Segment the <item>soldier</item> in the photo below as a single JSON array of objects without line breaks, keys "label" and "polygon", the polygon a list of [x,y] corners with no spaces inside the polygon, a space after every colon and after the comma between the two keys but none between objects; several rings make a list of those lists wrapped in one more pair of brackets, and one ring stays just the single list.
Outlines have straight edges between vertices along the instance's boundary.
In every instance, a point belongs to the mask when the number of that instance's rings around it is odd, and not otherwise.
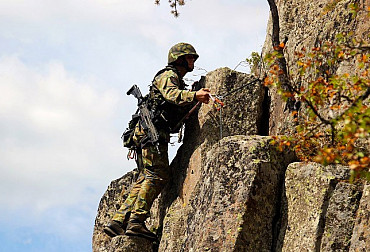
[{"label": "soldier", "polygon": [[138,164],[142,164],[143,168],[128,197],[115,214],[109,224],[104,228],[104,232],[111,237],[124,234],[129,235],[140,236],[152,240],[157,240],[156,235],[148,230],[144,223],[149,214],[152,203],[164,187],[170,177],[170,173],[168,157],[168,144],[170,137],[170,133],[177,132],[176,126],[190,108],[197,101],[204,103],[209,103],[209,98],[210,90],[205,88],[198,91],[194,91],[186,90],[183,78],[186,73],[193,71],[195,62],[199,56],[192,45],[185,43],[178,43],[169,50],[168,59],[168,66],[157,73],[150,88],[149,97],[152,107],[155,111],[154,115],[159,115],[153,120],[160,137],[159,146],[155,146],[151,144],[140,146],[141,140],[145,137],[145,133],[139,123],[136,125],[133,139],[136,144],[141,147],[141,160],[138,160]]}]

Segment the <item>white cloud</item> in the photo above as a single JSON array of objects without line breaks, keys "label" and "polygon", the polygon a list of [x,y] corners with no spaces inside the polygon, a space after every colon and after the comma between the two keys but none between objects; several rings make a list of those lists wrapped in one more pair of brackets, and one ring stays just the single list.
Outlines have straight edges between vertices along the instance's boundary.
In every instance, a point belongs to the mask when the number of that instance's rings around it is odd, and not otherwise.
[{"label": "white cloud", "polygon": [[229,1],[212,1],[212,3],[206,0],[198,0],[189,2],[187,5],[182,11],[186,23],[191,22],[193,26],[197,26],[202,27],[206,30],[214,30],[222,33],[230,31],[247,32],[258,31],[261,26],[265,27],[266,21],[265,19],[268,12],[268,8],[267,1],[259,1],[259,3],[253,3],[253,1],[249,1],[247,5],[245,2]]},{"label": "white cloud", "polygon": [[47,0],[4,0],[0,2],[2,7],[0,11],[2,17],[5,17],[13,19],[24,20],[31,22],[45,21],[47,19],[55,20],[59,18],[78,19],[83,20],[94,19],[98,21],[109,20],[109,17],[125,19],[140,11],[144,14],[154,7],[145,1],[125,0]]},{"label": "white cloud", "polygon": [[97,186],[108,185],[110,181],[123,173],[120,167],[124,162],[124,154],[119,137],[120,131],[114,128],[114,120],[118,121],[117,111],[119,106],[124,106],[115,90],[104,90],[100,92],[92,87],[87,81],[69,75],[61,63],[50,63],[43,69],[37,70],[25,65],[16,56],[0,58],[0,92],[4,98],[0,100],[0,161],[0,171],[2,175],[0,179],[0,206],[9,210],[13,209],[26,208],[29,213],[37,214],[59,206],[72,206],[78,203],[88,204],[92,197],[96,197],[96,190],[92,193],[86,193],[89,189],[97,190]]},{"label": "white cloud", "polygon": [[[199,37],[206,40],[210,33],[222,34],[235,32],[252,33],[266,27],[266,14],[268,10],[267,1],[251,1],[247,4],[239,1],[227,1],[219,0],[210,2],[205,0],[188,1],[185,7],[179,9],[181,13],[180,18],[174,18],[170,13],[170,9],[166,1],[162,1],[161,6],[155,6],[153,2],[130,0],[80,0],[76,1],[68,0],[56,0],[52,1],[40,0],[30,1],[26,0],[0,2],[0,15],[4,21],[0,26],[6,35],[19,38],[20,32],[24,41],[33,41],[36,35],[46,31],[49,41],[57,44],[63,43],[68,39],[68,35],[72,29],[84,33],[91,31],[104,33],[108,32],[115,33],[120,37],[137,35],[145,37],[161,46],[168,46],[173,40],[178,41],[180,36],[184,33],[190,33],[192,37]],[[21,31],[22,27],[18,25],[23,24],[23,29],[27,29],[27,32]]]}]

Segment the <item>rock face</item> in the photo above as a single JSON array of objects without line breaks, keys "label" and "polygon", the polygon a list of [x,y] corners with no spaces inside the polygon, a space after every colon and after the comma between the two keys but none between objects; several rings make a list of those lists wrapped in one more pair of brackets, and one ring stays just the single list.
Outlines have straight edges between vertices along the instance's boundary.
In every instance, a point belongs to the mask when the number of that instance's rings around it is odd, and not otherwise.
[{"label": "rock face", "polygon": [[112,181],[107,190],[104,194],[101,200],[98,208],[97,215],[95,220],[95,224],[92,243],[93,245],[93,251],[99,252],[111,251],[111,239],[103,231],[104,226],[108,223],[117,209],[119,209],[120,205],[128,195],[130,187],[134,181],[137,173],[133,172],[130,172],[122,177],[116,180]]},{"label": "rock face", "polygon": [[153,250],[153,246],[152,242],[151,242],[146,239],[138,237],[119,236],[112,238],[111,244],[107,249],[106,251],[113,252],[138,252],[151,251]]},{"label": "rock face", "polygon": [[369,250],[370,246],[370,185],[365,185],[360,203],[359,208],[356,215],[356,219],[351,240],[351,245],[349,251],[362,251],[364,252]]},{"label": "rock face", "polygon": [[[280,20],[280,41],[287,39],[284,51],[284,55],[287,61],[288,68],[292,79],[296,80],[299,75],[297,71],[297,56],[294,52],[300,52],[303,47],[308,49],[319,46],[320,42],[330,41],[334,41],[337,34],[353,32],[355,38],[365,40],[369,44],[370,34],[368,14],[367,8],[370,6],[370,0],[344,0],[340,1],[320,0],[311,1],[293,0],[278,0],[277,4]],[[290,112],[285,108],[286,104],[277,93],[270,91],[271,100],[269,135],[288,134],[291,126]],[[341,64],[334,66],[338,74],[348,73],[352,73],[359,67],[354,64],[353,60],[339,62]],[[272,27],[271,17],[268,24],[267,34],[263,49],[264,54],[273,50],[271,41]],[[358,4],[360,10],[355,17],[351,10],[350,4]],[[328,11],[324,8],[329,4],[333,4],[335,2],[337,3]]]},{"label": "rock face", "polygon": [[205,158],[205,166],[200,168],[200,176],[187,202],[179,198],[169,209],[163,221],[164,225],[160,247],[160,251],[268,251],[272,248],[274,220],[280,192],[282,179],[287,164],[293,160],[293,155],[279,152],[270,143],[272,139],[268,137],[255,136],[251,137],[237,135],[224,138],[210,149]]},{"label": "rock face", "polygon": [[315,163],[301,164],[303,163],[294,163],[289,165],[286,173],[285,186],[283,197],[282,224],[280,228],[280,240],[278,240],[278,250],[287,251],[348,251],[351,244],[351,239],[357,212],[362,194],[362,186],[346,183],[345,180],[349,178],[349,169],[342,166],[329,166],[325,167]]},{"label": "rock face", "polygon": [[[93,238],[93,252],[124,251],[286,251],[370,251],[370,185],[348,183],[349,169],[341,165],[325,167],[315,163],[298,163],[290,150],[278,152],[272,143],[274,139],[270,135],[288,133],[290,116],[284,111],[284,103],[272,92],[265,89],[253,76],[233,71],[227,68],[222,68],[209,73],[201,84],[221,96],[225,106],[219,111],[212,104],[204,105],[187,120],[183,142],[171,164],[172,178],[153,205],[147,225],[161,239],[158,245],[141,238],[121,236],[111,239],[103,233],[103,227],[111,218],[127,195],[138,173],[131,172],[112,182],[101,199],[95,223]],[[355,18],[349,13],[348,4],[354,2],[368,6],[369,1],[340,1],[331,13],[322,14],[323,7],[330,0],[308,1],[288,0],[278,2],[281,23],[282,37],[288,36],[286,55],[290,60],[287,64],[293,64],[294,50],[302,46],[311,47],[321,39],[332,39],[337,32],[354,30],[360,37],[370,33],[362,12]],[[271,42],[268,35],[264,51],[270,50]],[[344,65],[337,68],[344,69]]]}]

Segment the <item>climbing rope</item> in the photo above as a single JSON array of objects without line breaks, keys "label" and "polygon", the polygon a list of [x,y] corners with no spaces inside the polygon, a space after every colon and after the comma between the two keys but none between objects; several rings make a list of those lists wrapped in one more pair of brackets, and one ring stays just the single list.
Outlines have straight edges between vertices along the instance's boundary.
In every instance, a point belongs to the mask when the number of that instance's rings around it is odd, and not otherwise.
[{"label": "climbing rope", "polygon": [[[219,113],[220,140],[222,139],[223,135],[223,127],[222,123],[223,115],[223,108],[225,104],[222,100],[226,97],[230,95],[251,85],[260,80],[260,79],[256,78],[255,79],[247,83],[243,84],[243,85],[228,92],[222,95],[220,95],[210,94],[210,98],[213,102],[213,105],[215,108]],[[178,142],[179,144],[182,140],[182,136],[183,134],[182,129],[184,121],[189,118],[189,117],[194,111],[201,103],[199,101],[188,113],[187,115],[182,118],[175,128],[179,128],[180,130],[179,134],[178,135]]]},{"label": "climbing rope", "polygon": [[241,86],[230,91],[225,94],[221,95],[210,95],[211,100],[213,101],[213,105],[219,113],[219,120],[220,134],[220,140],[221,140],[223,135],[222,118],[222,109],[225,104],[223,104],[225,103],[221,100],[228,96],[253,84],[260,80],[261,79],[256,78],[255,79]]},{"label": "climbing rope", "polygon": [[136,159],[137,155],[137,154],[135,149],[129,149],[127,156],[128,161],[130,159]]}]

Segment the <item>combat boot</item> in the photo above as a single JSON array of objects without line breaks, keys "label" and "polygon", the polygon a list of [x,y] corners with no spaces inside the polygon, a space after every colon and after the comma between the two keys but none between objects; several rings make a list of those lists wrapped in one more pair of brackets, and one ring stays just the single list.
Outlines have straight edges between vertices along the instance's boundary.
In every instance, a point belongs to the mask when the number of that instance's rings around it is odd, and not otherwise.
[{"label": "combat boot", "polygon": [[129,211],[127,214],[126,212],[125,219],[121,222],[116,220],[112,220],[105,226],[103,230],[108,236],[113,237],[120,235],[124,235],[126,230],[129,218],[131,213]]},{"label": "combat boot", "polygon": [[104,231],[108,236],[113,237],[120,235],[124,235],[125,233],[125,228],[126,228],[123,223],[118,221],[113,220],[109,222],[107,226],[104,227]]},{"label": "combat boot", "polygon": [[156,235],[148,230],[144,222],[134,218],[130,218],[125,234],[129,236],[137,236],[142,237],[148,239],[152,241],[157,241],[158,239]]}]

